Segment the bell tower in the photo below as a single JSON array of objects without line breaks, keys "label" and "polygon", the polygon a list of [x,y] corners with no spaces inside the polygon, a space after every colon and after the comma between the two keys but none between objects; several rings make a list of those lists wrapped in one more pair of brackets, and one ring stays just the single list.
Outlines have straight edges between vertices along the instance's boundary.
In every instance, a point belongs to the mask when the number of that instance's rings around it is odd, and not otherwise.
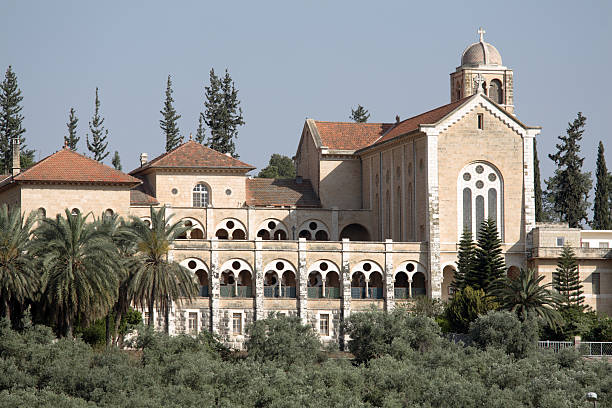
[{"label": "bell tower", "polygon": [[513,71],[503,66],[500,53],[493,45],[484,41],[485,29],[479,28],[478,32],[479,40],[466,48],[461,57],[461,64],[450,76],[451,102],[476,94],[480,86],[483,93],[510,113],[514,114],[513,89]]}]

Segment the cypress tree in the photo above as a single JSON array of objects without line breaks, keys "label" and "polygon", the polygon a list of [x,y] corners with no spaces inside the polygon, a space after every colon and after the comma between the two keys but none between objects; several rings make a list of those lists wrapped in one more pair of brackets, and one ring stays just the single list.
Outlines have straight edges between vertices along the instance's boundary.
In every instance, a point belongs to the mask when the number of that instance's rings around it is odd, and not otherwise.
[{"label": "cypress tree", "polygon": [[205,96],[206,96],[204,117],[206,125],[209,127],[211,135],[208,137],[207,146],[222,153],[229,153],[235,158],[240,157],[236,154],[234,140],[237,136],[238,132],[237,128],[245,123],[243,119],[242,112],[238,98],[238,92],[226,68],[225,75],[222,79],[218,78],[212,68],[210,74],[210,85],[205,88]]},{"label": "cypress tree", "polygon": [[120,161],[120,157],[118,151],[115,151],[114,154],[112,161],[112,165],[113,165],[115,169],[120,171],[122,170],[122,166]]},{"label": "cypress tree", "polygon": [[579,156],[580,148],[579,143],[583,136],[586,119],[579,111],[577,117],[573,122],[568,124],[566,135],[558,137],[561,143],[557,144],[557,153],[548,156],[558,165],[554,175],[546,181],[549,199],[552,204],[552,210],[559,215],[560,219],[568,223],[571,228],[580,227],[582,221],[588,221],[587,211],[589,206],[588,197],[592,184],[590,172],[581,172],[584,159]]},{"label": "cypress tree", "polygon": [[204,118],[204,114],[200,112],[198,122],[198,127],[196,133],[195,139],[198,143],[203,144],[205,143],[205,137]]},{"label": "cypress tree", "polygon": [[590,224],[593,229],[600,230],[608,230],[612,229],[612,218],[610,200],[611,199],[610,192],[610,175],[607,170],[604,153],[604,147],[602,142],[600,140],[598,148],[598,155],[596,167],[596,182],[593,217],[592,223]]},{"label": "cypress tree", "polygon": [[25,168],[30,167],[34,161],[34,150],[26,149],[25,138],[22,136],[26,130],[23,126],[22,106],[20,105],[23,99],[21,92],[18,86],[16,74],[12,71],[12,66],[9,66],[6,71],[4,80],[0,85],[0,171],[9,172],[12,166],[12,139],[16,138],[20,138],[20,167]]},{"label": "cypress tree", "polygon": [[169,151],[179,146],[181,142],[177,121],[181,116],[177,114],[177,113],[173,106],[174,99],[172,97],[173,90],[172,89],[171,75],[168,75],[165,96],[164,108],[159,112],[163,115],[160,121],[160,126],[166,138],[166,151]]},{"label": "cypress tree", "polygon": [[91,144],[89,139],[89,135],[86,135],[87,148],[93,155],[94,160],[101,162],[110,154],[106,151],[108,143],[106,141],[108,134],[108,130],[103,127],[104,119],[99,114],[100,103],[98,93],[98,88],[96,88],[95,105],[95,111],[91,122],[89,122],[89,128],[92,135]]},{"label": "cypress tree", "polygon": [[462,290],[467,286],[466,281],[466,277],[469,277],[473,275],[475,248],[471,231],[464,229],[459,245],[457,267],[451,286],[454,292],[458,292]]},{"label": "cypress tree", "polygon": [[465,283],[475,289],[482,289],[487,293],[490,289],[492,284],[499,279],[503,277],[506,269],[504,259],[502,255],[501,240],[498,233],[495,221],[489,218],[485,221],[481,225],[474,255],[474,266],[471,274],[465,276]]},{"label": "cypress tree", "polygon": [[351,114],[349,118],[353,121],[357,123],[366,123],[368,120],[370,116],[367,109],[360,105],[355,109],[351,109]]},{"label": "cypress tree", "polygon": [[68,129],[68,135],[63,138],[66,144],[71,150],[76,151],[77,149],[77,144],[80,139],[77,135],[76,131],[77,127],[78,119],[76,116],[74,108],[71,108],[69,114],[69,120],[66,124]]},{"label": "cypress tree", "polygon": [[535,214],[536,222],[540,222],[545,221],[545,217],[542,198],[542,193],[539,160],[537,150],[537,142],[534,137],[533,145],[534,155],[534,185],[535,207]]},{"label": "cypress tree", "polygon": [[557,267],[553,276],[553,286],[564,299],[565,306],[572,306],[580,308],[584,308],[584,299],[581,280],[580,280],[578,267],[574,252],[569,246],[564,246],[560,257],[557,263]]}]

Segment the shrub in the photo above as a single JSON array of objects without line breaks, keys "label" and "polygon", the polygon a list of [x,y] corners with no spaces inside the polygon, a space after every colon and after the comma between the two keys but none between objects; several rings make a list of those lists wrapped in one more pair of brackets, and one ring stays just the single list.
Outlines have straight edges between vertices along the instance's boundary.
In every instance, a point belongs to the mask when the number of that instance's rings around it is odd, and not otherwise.
[{"label": "shrub", "polygon": [[268,318],[256,321],[247,327],[247,333],[249,337],[245,344],[248,351],[249,357],[259,362],[276,362],[286,366],[307,364],[311,363],[317,359],[321,346],[318,336],[310,326],[302,324],[300,318],[294,316],[290,317],[280,314],[273,314]]},{"label": "shrub", "polygon": [[515,314],[505,311],[491,311],[485,315],[478,317],[470,326],[470,336],[474,344],[483,349],[490,347],[500,348],[508,354],[511,354],[518,358],[522,358],[536,349],[538,337],[538,327],[536,321],[531,319],[521,322]]},{"label": "shrub", "polygon": [[387,355],[401,357],[407,349],[417,350],[423,352],[429,350],[441,341],[440,328],[433,318],[411,315],[404,309],[398,308],[389,313],[375,310],[352,314],[344,326],[345,332],[350,338],[348,345],[349,350],[355,357],[356,363],[367,363],[372,359]]},{"label": "shrub", "polygon": [[450,330],[459,333],[467,333],[471,322],[475,321],[479,316],[485,314],[489,311],[495,309],[495,304],[487,297],[482,289],[475,290],[468,286],[462,290],[455,293],[452,300],[448,303],[445,311],[445,315],[448,320]]}]

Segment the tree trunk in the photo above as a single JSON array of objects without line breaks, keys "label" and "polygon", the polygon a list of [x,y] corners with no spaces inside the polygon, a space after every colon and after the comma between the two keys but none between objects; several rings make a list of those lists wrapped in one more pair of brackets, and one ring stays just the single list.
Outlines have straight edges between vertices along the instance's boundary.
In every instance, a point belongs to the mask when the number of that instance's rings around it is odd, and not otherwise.
[{"label": "tree trunk", "polygon": [[6,297],[4,298],[5,316],[8,321],[9,321],[10,327],[12,327],[11,316],[11,311],[9,302],[8,297]]},{"label": "tree trunk", "polygon": [[119,337],[121,336],[119,332],[120,328],[121,321],[123,314],[119,307],[118,307],[115,312],[114,327],[113,344],[117,346],[119,346]]},{"label": "tree trunk", "polygon": [[110,318],[110,312],[106,315],[105,320],[105,338],[106,348],[109,349],[111,344],[111,337]]},{"label": "tree trunk", "polygon": [[66,321],[66,336],[72,339],[73,337],[73,331],[72,322],[70,318],[69,317]]},{"label": "tree trunk", "polygon": [[153,308],[154,300],[152,296],[149,300],[148,305],[148,310],[149,314],[148,319],[148,326],[151,328],[153,328],[154,323],[153,312]]}]

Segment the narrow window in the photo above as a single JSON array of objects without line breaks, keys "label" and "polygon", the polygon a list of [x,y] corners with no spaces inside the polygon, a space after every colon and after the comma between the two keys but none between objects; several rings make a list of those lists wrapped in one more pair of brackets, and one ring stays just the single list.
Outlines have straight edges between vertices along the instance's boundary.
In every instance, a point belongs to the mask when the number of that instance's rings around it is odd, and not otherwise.
[{"label": "narrow window", "polygon": [[564,237],[557,237],[556,240],[556,246],[559,247],[563,247],[565,243],[565,241]]},{"label": "narrow window", "polygon": [[320,315],[319,326],[319,331],[321,336],[329,336],[329,314],[322,314]]},{"label": "narrow window", "polygon": [[481,226],[485,219],[484,218],[484,198],[481,194],[476,197],[475,203],[476,211],[476,234],[477,240],[480,236],[480,232]]},{"label": "narrow window", "polygon": [[484,128],[484,119],[483,114],[479,114],[478,113],[477,118],[478,129],[481,130]]},{"label": "narrow window", "polygon": [[600,293],[600,273],[596,272],[595,272],[591,274],[592,282],[592,294],[599,295]]},{"label": "narrow window", "polygon": [[207,186],[203,183],[199,183],[194,187],[193,192],[193,207],[207,207],[209,203],[209,191]]},{"label": "narrow window", "polygon": [[586,249],[590,248],[590,243],[588,242],[582,242],[581,244],[582,248],[588,248]]},{"label": "narrow window", "polygon": [[599,248],[609,248],[609,243],[605,241],[601,242],[599,242]]},{"label": "narrow window", "polygon": [[468,231],[472,234],[472,199],[471,190],[468,188],[464,188],[463,193],[463,229]]},{"label": "narrow window", "polygon": [[238,335],[242,334],[242,314],[240,313],[235,313],[234,312],[232,321],[233,323],[232,327],[233,329],[233,333],[234,335]]},{"label": "narrow window", "polygon": [[197,332],[197,312],[189,312],[188,321],[188,329],[190,334],[196,334]]},{"label": "narrow window", "polygon": [[492,188],[488,190],[488,218],[492,219],[496,222],[496,226],[497,225],[501,224],[498,222],[497,215],[497,193],[496,189]]}]

